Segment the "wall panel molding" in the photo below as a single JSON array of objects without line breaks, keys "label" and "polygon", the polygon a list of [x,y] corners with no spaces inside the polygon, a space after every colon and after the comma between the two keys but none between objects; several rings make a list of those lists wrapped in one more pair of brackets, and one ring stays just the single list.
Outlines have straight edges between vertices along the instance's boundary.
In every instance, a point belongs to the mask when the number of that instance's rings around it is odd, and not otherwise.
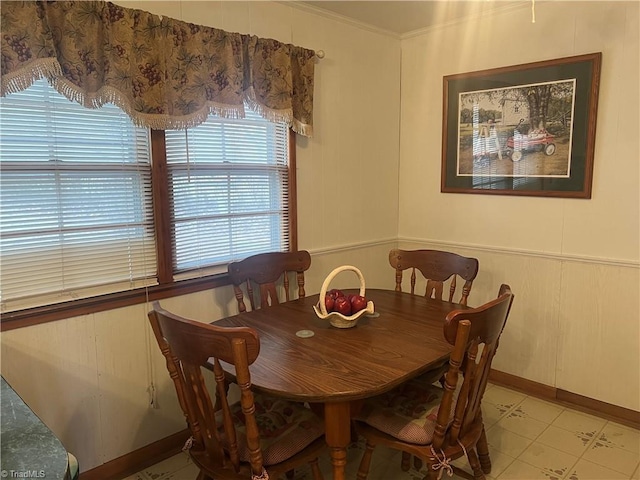
[{"label": "wall panel molding", "polygon": [[573,262],[595,264],[617,267],[633,268],[640,269],[640,261],[581,255],[565,254],[560,254],[540,251],[520,249],[505,247],[499,247],[477,244],[454,242],[408,237],[398,237],[398,244],[409,243],[417,244],[416,248],[425,248],[424,245],[428,245],[443,249],[452,248],[473,250],[510,255],[515,255],[540,258],[565,262]]},{"label": "wall panel molding", "polygon": [[385,245],[389,245],[389,248],[396,248],[398,241],[396,237],[392,238],[382,239],[364,242],[352,243],[314,249],[307,249],[312,256],[330,255],[355,250],[360,250],[366,248],[373,248]]}]

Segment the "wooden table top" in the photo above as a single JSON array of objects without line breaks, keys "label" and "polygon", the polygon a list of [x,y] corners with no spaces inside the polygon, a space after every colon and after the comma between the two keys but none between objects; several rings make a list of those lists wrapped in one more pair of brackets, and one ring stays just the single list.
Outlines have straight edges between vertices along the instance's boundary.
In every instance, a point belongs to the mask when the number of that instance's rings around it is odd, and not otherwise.
[{"label": "wooden table top", "polygon": [[[341,329],[330,326],[329,322],[317,317],[312,307],[318,300],[318,294],[267,308],[244,313],[214,322],[219,326],[247,326],[255,329],[260,336],[261,350],[257,360],[250,368],[252,384],[259,390],[297,401],[324,402],[357,400],[382,393],[427,370],[449,356],[452,347],[444,340],[443,327],[445,316],[452,310],[463,306],[394,291],[366,289],[367,300],[373,300],[378,317],[361,317],[356,327]],[[301,330],[314,331],[313,337],[301,338],[295,334]]]}]

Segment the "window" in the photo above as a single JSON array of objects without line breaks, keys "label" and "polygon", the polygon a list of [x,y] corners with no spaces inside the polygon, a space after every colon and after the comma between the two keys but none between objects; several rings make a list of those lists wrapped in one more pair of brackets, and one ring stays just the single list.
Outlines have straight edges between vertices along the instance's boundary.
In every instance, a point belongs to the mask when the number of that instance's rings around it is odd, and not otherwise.
[{"label": "window", "polygon": [[256,253],[271,251],[287,251],[289,246],[288,196],[289,192],[288,139],[286,124],[270,122],[248,110],[245,119],[239,120],[210,117],[205,123],[185,131],[166,131],[165,136],[171,218],[170,222],[174,232],[173,239],[172,264],[174,273],[193,272],[207,267],[227,265],[231,261],[241,259]]},{"label": "window", "polygon": [[[13,312],[11,319],[20,317],[22,309],[41,305],[41,312],[52,312],[54,305],[69,299],[94,299],[106,293],[133,292],[118,300],[117,306],[141,302],[148,298],[161,298],[214,286],[210,275],[224,273],[229,262],[258,252],[295,250],[295,162],[292,154],[294,137],[285,124],[272,123],[249,111],[246,119],[223,119],[211,116],[205,124],[183,131],[151,131],[134,126],[127,115],[111,104],[95,110],[70,102],[44,81],[38,81],[29,89],[0,98],[0,190],[1,212],[0,220],[1,292],[3,312]],[[99,298],[82,312],[108,309],[109,297]],[[55,307],[56,311],[75,308],[78,303]],[[215,285],[227,283],[226,277],[216,276]],[[68,310],[54,318],[70,317]]]},{"label": "window", "polygon": [[52,303],[109,291],[129,289],[156,279],[155,242],[151,190],[151,170],[148,131],[134,127],[128,117],[117,107],[109,105],[96,111],[66,100],[42,79],[27,90],[0,99],[0,164],[2,171],[0,182],[1,215],[0,222],[1,281],[3,309],[11,310],[35,304]]}]

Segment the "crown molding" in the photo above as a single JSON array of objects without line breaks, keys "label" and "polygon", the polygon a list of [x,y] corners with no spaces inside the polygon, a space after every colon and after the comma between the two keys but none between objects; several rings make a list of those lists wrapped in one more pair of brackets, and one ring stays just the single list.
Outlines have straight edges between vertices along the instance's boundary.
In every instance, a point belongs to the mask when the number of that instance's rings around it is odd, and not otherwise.
[{"label": "crown molding", "polygon": [[391,37],[395,39],[399,40],[403,37],[395,32],[370,25],[370,24],[356,20],[350,17],[345,16],[311,5],[293,0],[280,0],[275,2],[284,5],[291,7],[332,20],[375,33]]}]

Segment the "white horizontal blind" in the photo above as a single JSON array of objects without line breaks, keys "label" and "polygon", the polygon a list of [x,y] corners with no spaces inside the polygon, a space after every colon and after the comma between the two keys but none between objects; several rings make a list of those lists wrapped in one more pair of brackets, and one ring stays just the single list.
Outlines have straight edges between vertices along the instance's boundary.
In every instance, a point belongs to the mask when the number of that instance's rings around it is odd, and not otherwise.
[{"label": "white horizontal blind", "polygon": [[286,124],[270,122],[247,110],[246,119],[225,119],[210,117],[205,123],[185,131],[165,131],[174,237],[173,266],[175,274],[228,263],[260,252],[288,250],[290,240],[288,202],[289,186],[288,153],[288,130]]},{"label": "white horizontal blind", "polygon": [[1,210],[0,223],[1,285],[3,306],[10,311],[13,304],[27,305],[52,303],[57,301],[136,287],[139,280],[156,279],[156,265],[151,189],[149,130],[134,127],[127,115],[115,106],[109,105],[93,110],[69,101],[41,79],[28,89],[0,99],[0,190]]}]

